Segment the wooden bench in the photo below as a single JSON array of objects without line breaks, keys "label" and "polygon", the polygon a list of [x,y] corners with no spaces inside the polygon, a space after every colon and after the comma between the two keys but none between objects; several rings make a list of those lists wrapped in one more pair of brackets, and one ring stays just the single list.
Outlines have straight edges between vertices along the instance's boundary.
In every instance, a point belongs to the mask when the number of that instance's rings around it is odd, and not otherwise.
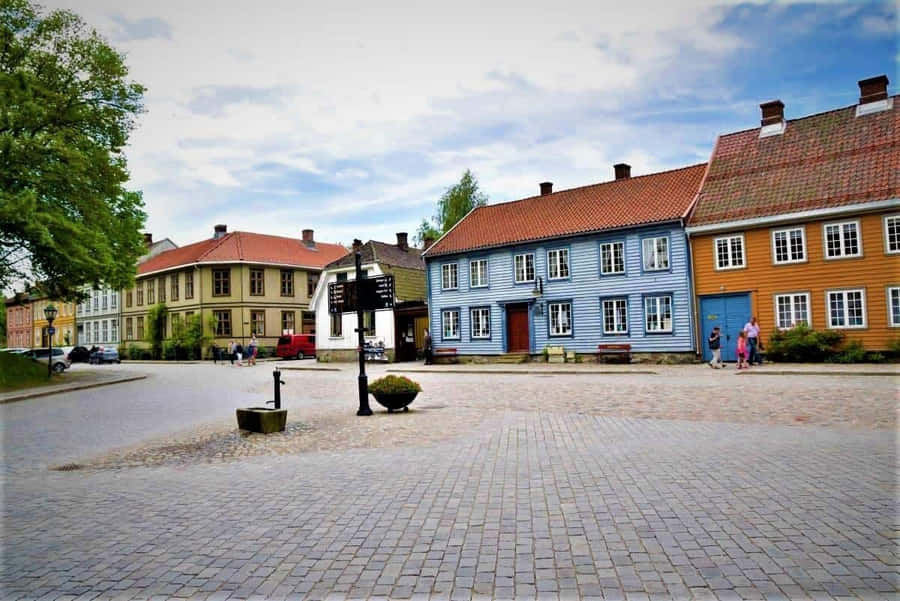
[{"label": "wooden bench", "polygon": [[433,350],[433,360],[442,359],[446,359],[450,362],[454,362],[454,360],[457,356],[457,349],[453,348],[442,347]]},{"label": "wooden bench", "polygon": [[598,361],[606,356],[615,356],[623,358],[624,362],[629,363],[631,362],[631,344],[599,344],[597,348]]}]

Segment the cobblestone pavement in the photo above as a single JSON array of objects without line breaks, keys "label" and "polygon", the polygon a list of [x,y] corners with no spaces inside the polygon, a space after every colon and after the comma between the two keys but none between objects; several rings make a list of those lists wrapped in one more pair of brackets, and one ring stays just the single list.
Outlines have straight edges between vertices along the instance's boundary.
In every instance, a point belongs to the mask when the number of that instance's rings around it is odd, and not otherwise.
[{"label": "cobblestone pavement", "polygon": [[[146,381],[2,406],[4,458],[2,599],[51,599],[374,599],[895,599],[898,585],[896,501],[896,380],[889,377],[755,377],[695,368],[660,368],[657,374],[492,376],[415,374],[425,390],[410,413],[355,418],[353,371],[285,373],[291,431],[277,437],[242,436],[233,430],[235,402],[264,398],[271,372],[207,366],[161,367]],[[46,466],[77,462],[88,469],[51,471]]]}]

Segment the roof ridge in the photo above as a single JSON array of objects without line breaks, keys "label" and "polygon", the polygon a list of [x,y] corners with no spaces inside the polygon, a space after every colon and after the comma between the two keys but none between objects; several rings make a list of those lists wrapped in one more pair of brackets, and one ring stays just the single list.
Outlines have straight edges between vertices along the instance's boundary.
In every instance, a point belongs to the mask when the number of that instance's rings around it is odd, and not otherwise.
[{"label": "roof ridge", "polygon": [[211,247],[207,249],[197,257],[194,263],[199,263],[205,257],[214,250],[218,248],[227,239],[235,235],[238,232],[232,232],[228,233],[217,240],[214,238],[207,239],[206,241],[213,241],[214,243]]},{"label": "roof ridge", "polygon": [[472,212],[482,209],[521,202],[529,200],[551,197],[565,192],[569,192],[613,184],[672,173],[695,168],[708,164],[707,160],[702,162],[677,168],[670,169],[657,172],[639,175],[621,179],[616,179],[559,190],[546,195],[540,195],[540,194],[513,200],[500,202],[493,204],[476,207]]},{"label": "roof ridge", "polygon": [[[844,111],[861,106],[857,103],[850,105],[822,111],[808,115],[784,120],[788,124],[829,114]],[[762,126],[751,127],[753,128],[747,128],[733,132],[721,134],[721,137],[727,137],[754,131],[760,130]],[[887,97],[891,99],[900,98],[900,94],[897,94]]]},{"label": "roof ridge", "polygon": [[376,264],[378,263],[378,258],[375,244],[373,243],[380,241],[371,240],[371,238],[368,242],[372,249],[372,262]]}]

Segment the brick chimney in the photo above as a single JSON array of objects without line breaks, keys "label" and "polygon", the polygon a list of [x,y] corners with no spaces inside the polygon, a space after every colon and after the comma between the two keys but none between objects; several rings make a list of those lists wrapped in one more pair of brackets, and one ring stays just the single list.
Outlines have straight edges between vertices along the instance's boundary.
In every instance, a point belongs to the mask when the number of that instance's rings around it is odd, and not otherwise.
[{"label": "brick chimney", "polygon": [[613,166],[616,180],[627,179],[631,178],[631,166],[625,163],[618,163]]},{"label": "brick chimney", "polygon": [[227,234],[227,225],[223,224],[218,224],[214,226],[214,234],[213,239],[219,239],[223,237]]},{"label": "brick chimney", "polygon": [[857,81],[860,89],[860,96],[859,103],[860,105],[888,99],[887,88],[889,81],[885,74],[870,78]]},{"label": "brick chimney", "polygon": [[408,232],[396,232],[397,242],[397,247],[403,250],[408,250]]},{"label": "brick chimney", "polygon": [[153,238],[152,233],[148,232],[143,233],[143,238],[145,246],[149,248],[153,243]]},{"label": "brick chimney", "polygon": [[540,188],[540,192],[541,196],[548,195],[552,193],[552,186],[553,186],[552,182],[542,182],[539,184]]},{"label": "brick chimney", "polygon": [[784,103],[779,100],[775,100],[760,104],[762,116],[761,121],[761,126],[773,125],[785,122],[784,121]]},{"label": "brick chimney", "polygon": [[314,235],[314,229],[302,229],[302,240],[305,246],[310,247],[310,248],[315,246]]},{"label": "brick chimney", "polygon": [[424,249],[426,250],[432,246],[436,239],[430,236],[425,236],[423,239]]}]

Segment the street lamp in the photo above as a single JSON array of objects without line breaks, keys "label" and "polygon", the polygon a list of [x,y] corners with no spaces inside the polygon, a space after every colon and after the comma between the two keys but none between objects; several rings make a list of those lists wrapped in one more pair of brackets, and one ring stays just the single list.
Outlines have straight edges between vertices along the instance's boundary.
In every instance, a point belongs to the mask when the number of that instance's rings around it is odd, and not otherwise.
[{"label": "street lamp", "polygon": [[48,360],[48,377],[52,376],[53,359],[52,346],[52,338],[55,332],[53,325],[52,325],[58,314],[57,308],[54,305],[50,304],[43,310],[48,323],[48,345],[49,349]]}]

